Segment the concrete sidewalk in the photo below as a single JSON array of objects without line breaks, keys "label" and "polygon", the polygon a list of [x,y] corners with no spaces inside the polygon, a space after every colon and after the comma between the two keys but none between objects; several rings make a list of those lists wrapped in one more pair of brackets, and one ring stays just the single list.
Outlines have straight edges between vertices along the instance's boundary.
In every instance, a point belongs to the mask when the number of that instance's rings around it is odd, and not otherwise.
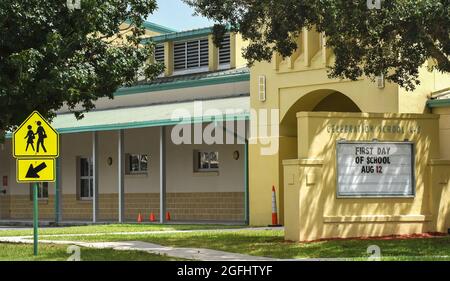
[{"label": "concrete sidewalk", "polygon": [[[198,248],[177,248],[164,246],[156,244],[139,241],[113,242],[100,242],[92,243],[88,242],[66,241],[43,240],[39,240],[39,243],[67,245],[74,245],[82,247],[86,247],[100,249],[129,250],[142,251],[144,252],[191,260],[212,261],[272,261],[277,259],[253,256],[247,255],[214,250]],[[33,244],[33,239],[26,239],[19,237],[1,237],[0,242],[7,243],[20,243]]]},{"label": "concrete sidewalk", "polygon": [[[51,238],[52,237],[82,237],[86,236],[90,237],[93,236],[116,235],[148,235],[167,234],[184,233],[188,233],[219,232],[228,232],[251,231],[274,230],[283,230],[285,227],[251,227],[247,228],[240,228],[216,229],[212,229],[180,230],[164,230],[146,231],[124,232],[102,232],[96,233],[62,234],[40,234],[39,237]],[[34,237],[31,235],[24,236],[13,236],[15,237],[24,239]],[[1,236],[1,230],[0,232],[0,238]]]}]

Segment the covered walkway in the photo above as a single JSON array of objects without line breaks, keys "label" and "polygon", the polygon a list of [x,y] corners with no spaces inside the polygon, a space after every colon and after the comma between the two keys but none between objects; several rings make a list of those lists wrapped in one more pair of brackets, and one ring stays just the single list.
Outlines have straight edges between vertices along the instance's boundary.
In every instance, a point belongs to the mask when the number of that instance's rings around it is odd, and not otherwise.
[{"label": "covered walkway", "polygon": [[[158,222],[165,224],[167,212],[171,212],[173,221],[230,222],[244,223],[248,222],[247,161],[246,123],[249,118],[249,96],[240,96],[219,99],[188,101],[106,109],[85,113],[83,119],[77,120],[72,113],[59,114],[51,123],[61,135],[61,152],[57,162],[57,179],[54,185],[50,184],[48,200],[42,201],[40,205],[43,221],[54,223],[74,224],[136,221],[137,213],[142,213],[144,220],[148,222],[150,213],[154,213]],[[204,142],[187,144],[174,144],[171,130],[178,125],[203,130],[210,124],[217,128],[224,128],[224,138],[233,139],[233,143],[205,145]],[[24,211],[31,202],[24,195],[19,200],[14,197],[15,192],[23,193],[27,188],[10,180],[10,191],[9,216],[1,215],[4,223],[11,222],[20,223],[32,220],[28,210]],[[221,154],[221,168],[214,172],[198,173],[186,164],[198,161],[194,154],[210,150]],[[145,155],[145,162],[138,164],[148,166],[149,171],[144,173],[130,173],[131,155]],[[10,179],[14,179],[14,163],[8,150],[8,142],[3,152],[10,165],[9,174]],[[80,195],[80,179],[85,178],[89,187],[87,199]],[[86,159],[88,169],[87,174],[83,174],[83,163],[79,160]],[[241,163],[236,166],[233,161]],[[222,209],[225,213],[220,215]]]}]

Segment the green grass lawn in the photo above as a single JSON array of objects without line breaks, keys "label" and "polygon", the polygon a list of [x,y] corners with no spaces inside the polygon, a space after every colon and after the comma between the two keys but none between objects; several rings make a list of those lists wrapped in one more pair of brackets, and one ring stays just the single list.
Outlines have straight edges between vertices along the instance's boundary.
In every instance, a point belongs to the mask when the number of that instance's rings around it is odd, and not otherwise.
[{"label": "green grass lawn", "polygon": [[[98,234],[116,232],[132,232],[155,231],[187,230],[197,230],[220,229],[224,229],[241,228],[246,226],[232,225],[208,225],[210,224],[203,225],[195,224],[197,225],[187,224],[117,224],[106,224],[102,225],[95,225],[83,226],[65,227],[39,228],[39,235],[68,234],[75,234],[98,233]],[[5,236],[29,236],[33,235],[32,229],[26,229],[24,230],[0,230],[0,237]]]},{"label": "green grass lawn", "polygon": [[[450,260],[450,236],[432,238],[384,240],[376,239],[360,240],[356,239],[348,240],[336,240],[306,243],[285,242],[282,230],[259,230],[255,231],[241,230],[232,232],[221,232],[215,231],[183,233],[132,235],[116,235],[64,237],[54,238],[59,240],[92,241],[145,241],[168,246],[183,247],[192,247],[213,249],[259,256],[290,259],[297,258],[345,258],[368,259],[367,248],[371,245],[376,245],[380,247],[383,259],[390,260],[409,260],[418,258],[407,258],[419,256],[419,260]],[[436,256],[448,256],[440,259]]]},{"label": "green grass lawn", "polygon": [[[119,225],[112,224],[108,225],[102,225],[58,228],[40,228],[40,239],[100,242],[115,241],[142,241],[160,244],[167,246],[205,248],[252,255],[286,259],[303,258],[353,258],[359,260],[366,260],[368,256],[367,249],[370,245],[376,245],[380,247],[383,260],[450,260],[450,236],[433,238],[401,239],[385,240],[377,239],[357,240],[359,239],[325,241],[308,243],[297,243],[284,241],[283,230],[257,230],[216,231],[173,233],[163,233],[131,234],[131,232],[173,230],[200,230],[243,227],[241,226],[215,225],[189,225],[127,224]],[[0,231],[0,236],[32,236],[32,230],[15,230],[13,231]],[[77,236],[44,237],[52,234],[74,234]],[[95,233],[99,236],[78,236],[75,234],[85,234],[87,233]],[[126,234],[107,234],[112,232],[123,232]]]},{"label": "green grass lawn", "polygon": [[[65,261],[72,255],[67,253],[68,246],[62,245],[57,245],[39,244],[39,254],[37,257],[33,256],[33,244],[18,244],[0,243],[0,261]],[[80,250],[80,257],[82,261],[170,261],[181,260],[170,257],[135,251],[127,251],[108,249],[95,249],[82,247]]]}]

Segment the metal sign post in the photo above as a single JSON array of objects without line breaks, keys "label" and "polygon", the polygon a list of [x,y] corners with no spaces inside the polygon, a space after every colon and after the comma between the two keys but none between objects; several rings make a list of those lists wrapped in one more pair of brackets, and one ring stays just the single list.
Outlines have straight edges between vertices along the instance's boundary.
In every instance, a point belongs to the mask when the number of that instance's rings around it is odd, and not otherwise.
[{"label": "metal sign post", "polygon": [[[38,202],[39,183],[46,182],[55,182],[56,172],[56,167],[55,160],[59,155],[59,136],[56,130],[35,110],[18,128],[13,134],[13,155],[16,159],[16,179],[18,183],[32,183],[33,201],[33,240],[34,244],[33,251],[36,257],[38,254],[38,229],[39,225]],[[56,187],[56,196],[58,196],[58,187]]]},{"label": "metal sign post", "polygon": [[38,256],[38,230],[39,224],[38,226],[39,221],[38,210],[38,192],[39,184],[36,182],[37,183],[33,183],[33,231],[33,242],[34,256]]}]

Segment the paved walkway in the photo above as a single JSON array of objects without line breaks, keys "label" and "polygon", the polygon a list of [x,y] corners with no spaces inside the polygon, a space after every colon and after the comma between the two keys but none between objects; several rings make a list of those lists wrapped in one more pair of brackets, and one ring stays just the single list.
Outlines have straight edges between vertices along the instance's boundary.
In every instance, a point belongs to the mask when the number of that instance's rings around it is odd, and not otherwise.
[{"label": "paved walkway", "polygon": [[[81,247],[85,247],[101,249],[107,248],[117,250],[133,250],[185,259],[208,261],[266,261],[277,260],[272,258],[253,256],[216,250],[197,248],[179,248],[171,247],[140,241],[110,242],[91,242],[67,241],[40,239],[39,243],[67,245],[76,245]],[[200,230],[178,230],[129,232],[116,232],[69,234],[54,234],[40,235],[39,238],[64,237],[96,236],[109,235],[141,235],[150,234],[154,235],[163,234],[202,232],[233,232],[245,230],[282,230],[282,227],[273,228],[269,227],[259,227],[255,228],[210,229]],[[12,237],[0,237],[0,242],[7,243],[25,243],[29,244],[33,243],[32,236],[16,236]]]},{"label": "paved walkway", "polygon": [[[277,259],[253,256],[247,255],[214,250],[197,248],[181,248],[169,247],[156,244],[139,241],[113,242],[97,242],[93,243],[89,242],[65,241],[44,240],[39,240],[39,243],[66,245],[76,245],[81,247],[85,247],[101,249],[128,250],[133,250],[179,258],[192,260],[211,261],[271,261]],[[29,244],[34,243],[32,239],[17,237],[0,237],[0,242],[9,243],[25,243]]]},{"label": "paved walkway", "polygon": [[[248,231],[276,230],[283,230],[285,227],[249,227],[247,228],[241,228],[219,229],[208,229],[200,230],[202,229],[194,230],[167,230],[149,231],[127,232],[109,232],[87,233],[82,233],[78,234],[74,233],[70,234],[40,234],[39,237],[44,237],[48,238],[55,237],[74,237],[93,236],[116,235],[144,235],[165,234],[186,233],[190,233],[194,232],[198,233],[207,232],[236,232],[245,230]],[[34,236],[28,235],[26,236],[14,236],[20,238],[31,238]]]}]

